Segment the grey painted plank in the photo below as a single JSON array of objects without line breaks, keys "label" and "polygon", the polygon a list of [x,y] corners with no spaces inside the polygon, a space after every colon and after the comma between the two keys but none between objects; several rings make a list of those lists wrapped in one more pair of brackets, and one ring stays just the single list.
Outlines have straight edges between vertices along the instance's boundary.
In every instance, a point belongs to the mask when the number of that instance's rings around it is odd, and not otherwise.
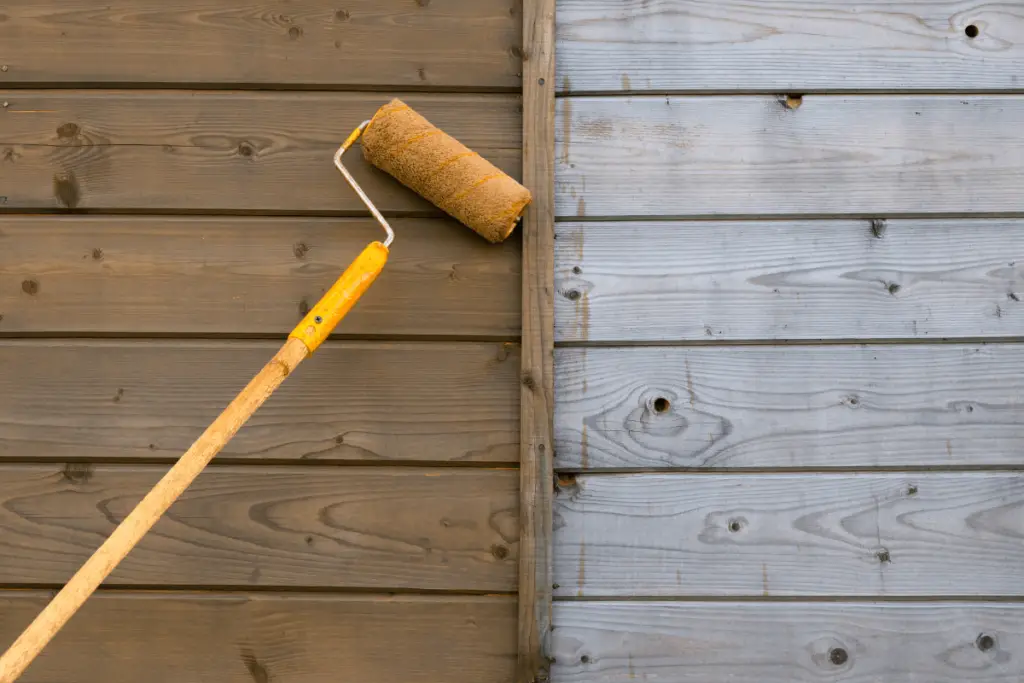
[{"label": "grey painted plank", "polygon": [[795,110],[774,96],[682,97],[647,96],[643,97],[560,97],[556,133],[556,211],[559,216],[622,216],[860,214],[1024,211],[1024,136],[1024,96],[806,96]]},{"label": "grey painted plank", "polygon": [[[809,90],[935,90],[954,91],[1024,87],[1024,7],[1016,3],[981,3],[968,0],[824,0],[812,3],[805,0],[636,0],[558,0],[558,47],[559,83],[563,90],[590,91],[698,90],[794,91]],[[969,25],[978,29],[973,37],[967,34]]]},{"label": "grey painted plank", "polygon": [[852,474],[702,475],[684,474],[580,475],[569,482],[563,476],[554,505],[554,571],[557,596],[987,596],[1020,595],[1024,590],[1024,509],[1024,473],[917,473],[909,474]]},{"label": "grey painted plank", "polygon": [[637,341],[786,339],[919,338],[1010,336],[1024,333],[1024,220],[919,220],[866,221],[862,220],[822,221],[625,222],[560,224],[556,248],[556,336],[561,341]]},{"label": "grey painted plank", "polygon": [[890,346],[635,348],[562,348],[556,352],[556,400],[555,421],[556,467],[574,469],[673,467],[707,469],[791,467],[1024,466],[1024,378],[1024,348],[1020,345],[902,345]]},{"label": "grey painted plank", "polygon": [[1024,677],[1024,605],[961,603],[880,604],[836,603],[764,603],[581,602],[555,604],[553,637],[553,680],[559,683],[625,683],[635,681],[666,683],[704,683],[711,680],[738,683],[818,683],[825,680],[849,683],[963,683],[974,681],[989,683],[1016,683]]}]

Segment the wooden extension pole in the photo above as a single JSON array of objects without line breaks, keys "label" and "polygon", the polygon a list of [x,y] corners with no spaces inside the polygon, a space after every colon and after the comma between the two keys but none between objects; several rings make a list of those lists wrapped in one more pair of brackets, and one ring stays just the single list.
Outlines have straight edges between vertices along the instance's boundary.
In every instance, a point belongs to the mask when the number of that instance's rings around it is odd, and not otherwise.
[{"label": "wooden extension pole", "polygon": [[314,352],[377,277],[386,262],[388,251],[381,243],[374,242],[367,247],[293,331],[284,345],[193,444],[189,449],[118,526],[0,658],[0,683],[13,683],[100,585],[190,485],[216,455],[301,362]]}]

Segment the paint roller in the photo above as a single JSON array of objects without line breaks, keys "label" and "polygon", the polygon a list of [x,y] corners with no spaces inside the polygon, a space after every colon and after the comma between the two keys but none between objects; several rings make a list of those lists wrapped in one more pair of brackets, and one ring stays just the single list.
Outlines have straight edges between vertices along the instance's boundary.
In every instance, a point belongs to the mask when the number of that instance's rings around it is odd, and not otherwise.
[{"label": "paint roller", "polygon": [[532,198],[528,190],[495,166],[436,127],[397,98],[378,109],[374,116],[357,127],[335,153],[334,163],[387,234],[386,240],[371,242],[292,331],[284,345],[109,536],[0,658],[0,683],[13,683],[96,589],[171,506],[224,446],[302,361],[311,356],[382,272],[395,236],[391,227],[343,164],[342,156],[361,136],[364,158],[494,244],[510,236]]}]

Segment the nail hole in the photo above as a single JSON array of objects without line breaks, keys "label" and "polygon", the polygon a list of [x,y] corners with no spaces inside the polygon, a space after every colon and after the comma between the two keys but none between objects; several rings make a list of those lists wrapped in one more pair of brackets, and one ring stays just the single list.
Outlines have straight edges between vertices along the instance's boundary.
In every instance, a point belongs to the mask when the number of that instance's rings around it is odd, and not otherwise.
[{"label": "nail hole", "polygon": [[574,266],[576,267],[573,267],[572,272],[577,275],[582,273],[582,269],[578,266]]},{"label": "nail hole", "polygon": [[566,297],[571,301],[575,301],[579,299],[581,295],[578,290],[571,290],[566,293]]},{"label": "nail hole", "polygon": [[740,531],[742,527],[741,521],[736,520],[732,520],[729,524],[729,530],[734,533]]},{"label": "nail hole", "polygon": [[991,635],[985,634],[980,634],[976,641],[976,645],[980,651],[987,651],[992,649],[995,645],[995,639]]},{"label": "nail hole", "polygon": [[324,321],[323,320],[322,316],[319,316],[319,315],[314,318],[315,323],[320,324]]},{"label": "nail hole", "polygon": [[538,80],[538,84],[540,85],[544,85],[545,83],[545,79],[543,78],[539,78]]},{"label": "nail hole", "polygon": [[833,648],[829,653],[829,658],[832,663],[837,666],[840,666],[844,664],[848,661],[848,654],[844,648]]},{"label": "nail hole", "polygon": [[663,413],[669,410],[671,404],[669,400],[663,397],[660,397],[654,400],[654,408],[655,412],[659,413]]},{"label": "nail hole", "polygon": [[584,664],[589,664],[590,662],[590,657],[587,655],[582,655],[580,659],[581,663]]},{"label": "nail hole", "polygon": [[976,38],[979,34],[979,30],[976,25],[970,24],[965,29],[965,34],[970,38]]}]

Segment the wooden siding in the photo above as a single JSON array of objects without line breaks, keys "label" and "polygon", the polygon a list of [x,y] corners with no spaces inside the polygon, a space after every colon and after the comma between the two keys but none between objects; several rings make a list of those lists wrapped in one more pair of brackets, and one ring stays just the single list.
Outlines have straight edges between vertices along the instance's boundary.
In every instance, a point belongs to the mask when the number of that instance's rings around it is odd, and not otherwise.
[{"label": "wooden siding", "polygon": [[579,475],[564,484],[555,500],[556,535],[554,573],[558,596],[1014,596],[1024,591],[1024,576],[1016,569],[1024,559],[1024,477],[1017,473],[926,473],[903,474],[770,474],[761,476],[677,474]]},{"label": "wooden siding", "polygon": [[[5,646],[274,352],[286,335],[380,229],[331,160],[348,133],[393,97],[400,97],[440,127],[517,178],[523,178],[523,23],[529,10],[520,0],[252,0],[150,0],[112,5],[80,0],[43,0],[0,7],[0,492],[0,649]],[[318,683],[349,674],[369,683],[517,680],[518,598],[521,554],[520,483],[523,304],[523,230],[499,246],[489,244],[366,162],[357,144],[344,161],[398,232],[384,272],[331,339],[260,410],[25,674],[25,681],[227,680],[261,683]]]},{"label": "wooden siding", "polygon": [[557,246],[557,336],[560,341],[659,341],[865,339],[936,339],[956,337],[1006,337],[1024,335],[1024,220],[876,220],[730,221],[559,223]]},{"label": "wooden siding", "polygon": [[940,90],[950,92],[1024,88],[1024,10],[1019,5],[943,0],[823,0],[812,4],[802,0],[618,0],[558,0],[559,82],[564,91],[756,91],[763,92]]},{"label": "wooden siding", "polygon": [[1024,173],[1024,99],[1016,96],[804,96],[797,106],[778,96],[683,97],[654,95],[630,97],[580,97],[560,99],[557,147],[557,211],[559,216],[700,216],[865,214],[876,218],[901,213],[922,214],[1024,211],[1020,180]]},{"label": "wooden siding", "polygon": [[653,679],[665,683],[701,683],[720,680],[735,683],[814,683],[821,681],[915,683],[923,679],[940,683],[1017,683],[1019,674],[1013,660],[1024,644],[1024,609],[1020,604],[835,602],[819,604],[800,602],[772,603],[670,602],[632,603],[598,602],[559,603],[555,615],[558,627],[554,635],[555,679],[578,683],[623,683]]},{"label": "wooden siding", "polygon": [[[8,106],[0,114],[5,122],[0,180],[7,209],[57,209],[61,208],[143,211],[278,213],[339,212],[368,213],[334,166],[331,157],[349,132],[391,98],[393,93],[321,93],[37,91],[0,92]],[[515,95],[396,94],[449,133],[513,175],[520,176],[521,142],[519,99]],[[358,148],[344,158],[359,183],[382,211],[440,214],[439,210],[366,162]]]},{"label": "wooden siding", "polygon": [[464,87],[518,89],[521,84],[521,16],[518,4],[507,0],[449,0],[442,2],[394,0],[297,1],[247,0],[225,4],[216,0],[137,0],[125,6],[102,5],[88,0],[44,0],[6,5],[0,25],[0,44],[5,45],[3,84],[83,83],[104,84],[183,84],[209,86],[338,87],[416,86],[422,88]]},{"label": "wooden siding", "polygon": [[1023,675],[1018,578],[1024,499],[1019,418],[1024,244],[1019,241],[1024,115],[1024,12],[1015,6],[943,0],[850,1],[559,0],[555,282],[556,359],[553,683],[850,681],[1018,681]]},{"label": "wooden siding", "polygon": [[560,349],[557,354],[556,466],[571,470],[672,468],[708,470],[775,468],[958,467],[1024,465],[1019,451],[1024,438],[1024,383],[1018,370],[1024,366],[1024,347],[1016,344],[988,345],[887,345],[796,347],[742,346],[724,347],[582,348]]},{"label": "wooden siding", "polygon": [[[283,335],[292,328],[368,242],[384,235],[377,223],[369,218],[166,217],[18,216],[3,219],[0,242],[0,335],[33,333],[104,334]],[[452,220],[430,219],[396,219],[397,239],[384,276],[371,288],[338,331],[339,335],[385,336],[517,337],[520,329],[520,249],[517,240],[493,247]]]},{"label": "wooden siding", "polygon": [[[228,683],[335,680],[340,670],[369,683],[409,683],[512,681],[514,666],[515,599],[510,597],[357,596],[281,593],[148,592],[122,591],[99,593],[89,601],[20,680],[29,683],[73,680],[82,683],[106,683],[112,680],[145,680],[160,683],[185,680],[215,680]],[[8,591],[0,594],[0,638],[6,642],[17,636],[16,626],[29,621],[43,607],[50,594],[40,591]],[[395,654],[395,642],[401,642],[401,657]]]},{"label": "wooden siding", "polygon": [[[507,343],[329,342],[317,352],[316,362],[301,366],[218,456],[218,461],[294,463],[360,462],[381,464],[424,461],[456,463],[515,463],[518,459],[518,347]],[[215,417],[279,345],[277,341],[59,340],[9,340],[0,342],[0,461],[174,461]]]}]

